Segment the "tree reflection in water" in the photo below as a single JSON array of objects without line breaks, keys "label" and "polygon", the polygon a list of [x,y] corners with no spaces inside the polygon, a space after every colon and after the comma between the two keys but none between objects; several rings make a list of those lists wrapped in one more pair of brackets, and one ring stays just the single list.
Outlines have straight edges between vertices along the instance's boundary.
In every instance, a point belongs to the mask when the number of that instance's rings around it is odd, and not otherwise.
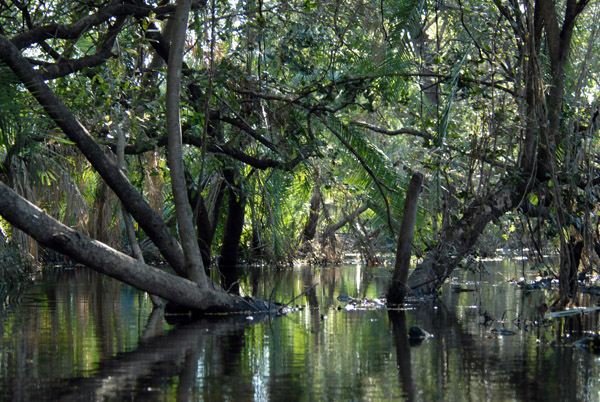
[{"label": "tree reflection in water", "polygon": [[[252,269],[240,278],[240,291],[259,297],[298,304],[301,310],[281,318],[226,316],[169,325],[159,311],[154,313],[147,297],[127,287],[82,269],[52,272],[21,298],[21,304],[0,314],[2,329],[0,385],[3,400],[119,400],[123,399],[214,400],[398,400],[418,401],[439,400],[593,400],[600,390],[597,380],[600,362],[594,355],[572,346],[575,340],[598,331],[597,312],[536,324],[538,305],[549,295],[540,290],[526,291],[493,275],[473,277],[459,273],[452,284],[445,287],[438,301],[420,302],[402,309],[367,308],[338,301],[339,295],[356,299],[381,297],[387,291],[390,269],[349,266],[326,268],[300,268],[272,273],[265,269]],[[415,325],[434,335],[415,347],[410,344],[407,330]],[[451,286],[472,287],[474,292],[452,292]],[[586,295],[579,303],[595,304],[595,296]],[[500,265],[490,272],[511,268]]]}]

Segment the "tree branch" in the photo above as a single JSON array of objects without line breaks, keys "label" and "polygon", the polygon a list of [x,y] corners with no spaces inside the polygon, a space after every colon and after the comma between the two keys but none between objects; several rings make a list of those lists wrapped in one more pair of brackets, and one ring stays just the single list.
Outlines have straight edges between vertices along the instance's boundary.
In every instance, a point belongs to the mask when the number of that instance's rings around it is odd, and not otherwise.
[{"label": "tree branch", "polygon": [[71,24],[64,24],[54,23],[42,26],[32,28],[25,32],[18,34],[11,38],[11,42],[20,50],[28,47],[35,43],[39,43],[49,39],[59,39],[70,40],[79,38],[83,33],[92,27],[102,24],[114,17],[133,16],[140,18],[146,17],[152,13],[158,15],[162,15],[174,12],[174,6],[153,7],[145,5],[140,5],[117,3],[113,2],[96,13],[84,17]]},{"label": "tree branch", "polygon": [[83,69],[93,67],[100,65],[113,56],[112,49],[118,35],[120,33],[126,19],[126,16],[120,16],[115,23],[110,26],[106,33],[103,43],[97,50],[95,54],[82,57],[78,59],[69,60],[61,59],[55,63],[39,63],[40,67],[40,72],[44,80],[54,79],[65,76]]},{"label": "tree branch", "polygon": [[395,130],[389,130],[378,127],[365,122],[355,121],[349,123],[355,125],[372,130],[372,131],[384,134],[390,136],[394,136],[404,134],[421,137],[425,139],[432,140],[434,139],[434,136],[428,133],[412,129],[406,128]]},{"label": "tree branch", "polygon": [[10,40],[0,34],[0,57],[26,87],[55,123],[77,146],[119,198],[127,206],[129,211],[146,233],[154,242],[173,269],[179,274],[185,274],[185,265],[183,253],[180,245],[173,237],[165,223],[160,217],[148,204],[129,181],[113,160],[109,158],[95,141],[86,129],[76,118],[69,109],[53,92]]}]

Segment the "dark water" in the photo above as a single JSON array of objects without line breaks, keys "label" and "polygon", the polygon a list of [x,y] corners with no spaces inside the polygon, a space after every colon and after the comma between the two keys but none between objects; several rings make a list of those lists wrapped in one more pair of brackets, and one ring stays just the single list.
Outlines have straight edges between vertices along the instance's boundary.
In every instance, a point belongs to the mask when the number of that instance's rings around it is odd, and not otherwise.
[{"label": "dark water", "polygon": [[[250,401],[379,401],[383,400],[448,401],[595,401],[600,399],[600,357],[573,345],[574,341],[598,332],[597,312],[540,323],[541,313],[535,309],[552,295],[544,290],[523,290],[504,279],[520,276],[521,266],[504,263],[488,263],[489,274],[458,273],[452,282],[444,286],[439,301],[418,303],[405,309],[391,310],[337,301],[339,296],[376,299],[384,294],[390,277],[389,268],[353,266],[322,268],[300,268],[276,272],[253,268],[242,281],[242,288],[247,294],[280,301],[292,301],[305,309],[280,318],[243,317],[233,316],[176,325],[168,324],[162,315],[152,315],[151,303],[144,294],[84,269],[47,270],[36,285],[20,298],[18,305],[0,311],[0,399],[19,401],[39,400]],[[419,326],[434,335],[416,346],[407,336],[410,326]],[[596,297],[583,295],[581,302],[595,306]]]}]

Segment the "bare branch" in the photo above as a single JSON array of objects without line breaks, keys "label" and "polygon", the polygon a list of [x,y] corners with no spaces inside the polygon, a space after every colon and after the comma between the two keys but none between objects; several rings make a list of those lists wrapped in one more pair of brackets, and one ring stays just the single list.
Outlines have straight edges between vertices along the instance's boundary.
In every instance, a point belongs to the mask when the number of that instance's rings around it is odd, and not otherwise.
[{"label": "bare branch", "polygon": [[425,139],[432,140],[434,139],[433,135],[428,133],[412,129],[407,128],[403,128],[396,130],[389,130],[375,126],[365,122],[358,121],[354,121],[349,123],[355,125],[365,128],[369,129],[375,132],[381,133],[390,136],[394,136],[404,134],[421,137]]}]

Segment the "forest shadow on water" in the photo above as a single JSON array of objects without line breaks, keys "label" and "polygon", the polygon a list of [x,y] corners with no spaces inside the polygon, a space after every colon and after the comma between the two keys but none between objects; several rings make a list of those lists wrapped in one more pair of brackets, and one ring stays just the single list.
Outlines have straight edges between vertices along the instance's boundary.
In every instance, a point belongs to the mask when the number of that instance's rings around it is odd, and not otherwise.
[{"label": "forest shadow on water", "polygon": [[[249,268],[239,282],[243,293],[276,301],[291,302],[299,310],[282,317],[231,315],[170,325],[162,314],[152,314],[152,304],[145,294],[86,269],[47,269],[33,286],[20,296],[19,302],[3,309],[0,315],[0,400],[207,400],[269,400],[304,401],[321,400],[494,401],[599,400],[600,358],[575,342],[598,332],[598,312],[544,320],[544,305],[553,293],[539,286],[523,286],[506,278],[521,278],[520,262],[487,262],[487,271],[475,273],[459,270],[442,289],[437,300],[415,302],[398,309],[387,309],[379,304],[390,280],[390,268],[361,266],[305,267],[276,271],[265,268]],[[409,336],[410,328],[417,326],[432,335],[423,340]],[[580,297],[581,305],[596,306],[598,297],[587,293]]]}]

